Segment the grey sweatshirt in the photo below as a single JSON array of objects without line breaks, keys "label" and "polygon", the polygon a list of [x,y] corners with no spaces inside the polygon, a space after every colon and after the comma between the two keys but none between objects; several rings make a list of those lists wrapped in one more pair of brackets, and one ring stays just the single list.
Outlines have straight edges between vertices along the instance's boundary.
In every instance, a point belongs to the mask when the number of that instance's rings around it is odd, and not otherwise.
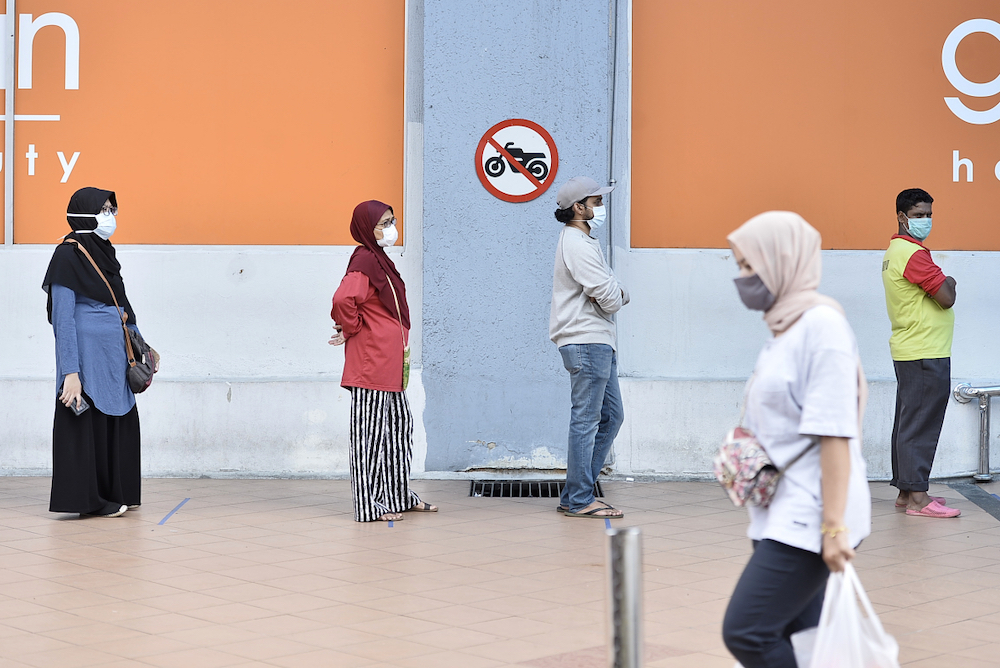
[{"label": "grey sweatshirt", "polygon": [[560,234],[555,256],[550,321],[550,339],[558,346],[589,343],[606,344],[617,350],[616,330],[612,315],[629,302],[628,292],[617,280],[604,257],[598,241],[575,227],[566,224]]}]

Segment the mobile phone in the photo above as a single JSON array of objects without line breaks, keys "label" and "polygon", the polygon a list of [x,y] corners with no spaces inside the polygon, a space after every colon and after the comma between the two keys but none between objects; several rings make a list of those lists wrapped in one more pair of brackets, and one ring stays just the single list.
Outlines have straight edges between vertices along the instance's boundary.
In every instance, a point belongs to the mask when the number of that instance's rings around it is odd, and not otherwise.
[{"label": "mobile phone", "polygon": [[[77,408],[77,402],[72,402],[68,408],[73,411],[75,415],[79,416],[91,406],[81,394],[79,405]],[[61,396],[63,389],[60,387],[57,391],[57,399]]]}]

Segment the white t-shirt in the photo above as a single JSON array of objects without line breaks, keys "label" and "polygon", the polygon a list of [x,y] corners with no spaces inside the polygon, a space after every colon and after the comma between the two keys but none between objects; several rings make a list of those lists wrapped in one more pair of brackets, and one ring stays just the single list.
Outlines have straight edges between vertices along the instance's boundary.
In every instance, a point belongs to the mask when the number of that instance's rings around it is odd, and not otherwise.
[{"label": "white t-shirt", "polygon": [[830,306],[816,306],[805,312],[796,323],[780,336],[769,340],[758,357],[746,400],[745,424],[754,434],[776,466],[781,469],[812,444],[817,443],[790,467],[779,482],[774,498],[768,508],[750,507],[749,537],[754,540],[769,539],[816,553],[821,553],[822,492],[819,436],[845,437],[849,439],[851,467],[844,520],[852,546],[856,546],[871,533],[871,502],[866,469],[858,437],[858,354],[855,336],[845,317]]}]

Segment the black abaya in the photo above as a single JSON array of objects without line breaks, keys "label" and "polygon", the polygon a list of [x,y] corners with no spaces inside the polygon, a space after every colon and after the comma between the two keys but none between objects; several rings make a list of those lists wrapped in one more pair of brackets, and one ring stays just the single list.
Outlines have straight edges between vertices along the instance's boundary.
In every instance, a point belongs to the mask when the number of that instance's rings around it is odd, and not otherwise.
[{"label": "black abaya", "polygon": [[91,407],[79,416],[57,400],[53,430],[53,470],[49,511],[53,512],[86,514],[99,511],[109,502],[135,506],[141,503],[140,448],[140,427],[137,406],[123,416],[108,416],[96,409],[85,395]]}]

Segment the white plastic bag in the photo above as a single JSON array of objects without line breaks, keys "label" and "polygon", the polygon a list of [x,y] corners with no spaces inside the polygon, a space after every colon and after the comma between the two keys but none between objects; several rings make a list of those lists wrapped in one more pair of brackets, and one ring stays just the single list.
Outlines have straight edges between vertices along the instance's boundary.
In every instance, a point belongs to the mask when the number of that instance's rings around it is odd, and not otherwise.
[{"label": "white plastic bag", "polygon": [[798,668],[811,668],[811,662],[815,645],[818,627],[812,627],[797,632],[791,635],[790,639],[793,649]]},{"label": "white plastic bag", "polygon": [[[816,631],[811,661],[807,668],[899,668],[898,657],[898,645],[895,639],[885,631],[876,615],[852,565],[848,563],[844,572],[831,574],[828,580],[820,621]],[[811,629],[800,633],[808,634]]]}]

